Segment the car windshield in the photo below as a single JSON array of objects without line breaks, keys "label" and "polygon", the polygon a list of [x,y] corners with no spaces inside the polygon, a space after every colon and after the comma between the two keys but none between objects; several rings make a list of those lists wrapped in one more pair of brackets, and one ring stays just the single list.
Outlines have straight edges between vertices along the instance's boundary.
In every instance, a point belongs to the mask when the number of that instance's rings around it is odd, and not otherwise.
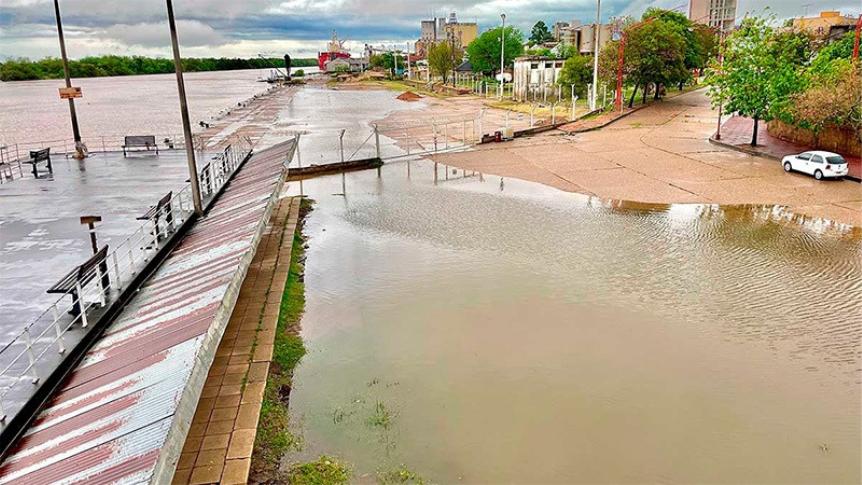
[{"label": "car windshield", "polygon": [[837,156],[830,156],[826,158],[827,162],[831,164],[847,164],[846,160],[843,157],[835,155]]}]

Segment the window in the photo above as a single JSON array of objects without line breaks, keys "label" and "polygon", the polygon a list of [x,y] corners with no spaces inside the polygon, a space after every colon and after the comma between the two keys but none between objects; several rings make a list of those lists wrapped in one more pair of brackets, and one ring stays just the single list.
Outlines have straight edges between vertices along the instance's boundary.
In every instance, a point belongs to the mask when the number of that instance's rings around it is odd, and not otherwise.
[{"label": "window", "polygon": [[811,158],[811,162],[814,163],[821,164],[823,163],[823,159],[821,156],[817,155],[813,155]]},{"label": "window", "polygon": [[841,164],[846,164],[847,162],[843,157],[839,156],[831,156],[826,158],[827,163],[838,165]]},{"label": "window", "polygon": [[531,63],[531,69],[538,69],[538,63]]},{"label": "window", "polygon": [[798,159],[807,161],[811,159],[812,154],[808,153],[804,153],[799,155],[796,157]]}]

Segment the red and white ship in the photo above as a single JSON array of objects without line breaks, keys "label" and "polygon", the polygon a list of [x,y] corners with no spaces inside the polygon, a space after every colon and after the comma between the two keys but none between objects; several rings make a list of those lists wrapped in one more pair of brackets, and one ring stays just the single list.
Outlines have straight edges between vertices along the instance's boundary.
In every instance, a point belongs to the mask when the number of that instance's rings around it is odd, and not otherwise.
[{"label": "red and white ship", "polygon": [[333,59],[342,58],[346,59],[351,57],[350,53],[343,46],[344,41],[339,40],[335,31],[333,31],[332,38],[328,45],[328,51],[318,53],[318,60],[319,68],[322,72],[326,70],[326,63]]}]

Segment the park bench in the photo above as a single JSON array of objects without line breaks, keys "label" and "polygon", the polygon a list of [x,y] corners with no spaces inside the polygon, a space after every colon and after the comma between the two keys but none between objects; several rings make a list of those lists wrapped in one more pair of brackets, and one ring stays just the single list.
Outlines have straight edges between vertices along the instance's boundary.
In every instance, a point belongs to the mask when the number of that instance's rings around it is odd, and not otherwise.
[{"label": "park bench", "polygon": [[84,263],[80,265],[71,271],[50,288],[46,292],[50,294],[67,294],[71,295],[73,304],[69,313],[75,316],[79,315],[82,311],[80,291],[100,274],[101,278],[101,286],[103,295],[108,291],[110,284],[106,261],[108,249],[107,244]]},{"label": "park bench", "polygon": [[157,156],[159,153],[159,149],[156,143],[155,136],[153,135],[148,135],[144,136],[124,136],[124,145],[122,146],[124,154],[124,157],[128,156],[128,152],[132,149],[144,149],[149,152],[151,148],[154,149]]},{"label": "park bench", "polygon": [[24,162],[32,165],[32,172],[34,176],[38,178],[38,163],[46,163],[47,168],[49,173],[53,173],[49,147],[44,149],[34,151],[30,151],[30,159]]},{"label": "park bench", "polygon": [[[168,232],[173,224],[173,217],[171,204],[172,196],[172,191],[161,198],[156,205],[151,207],[145,214],[136,218],[138,220],[152,220],[154,225],[153,234],[155,242],[160,242],[163,238],[169,234],[163,234],[160,227],[160,220],[163,215],[167,228]],[[152,246],[147,246],[148,249]]]}]

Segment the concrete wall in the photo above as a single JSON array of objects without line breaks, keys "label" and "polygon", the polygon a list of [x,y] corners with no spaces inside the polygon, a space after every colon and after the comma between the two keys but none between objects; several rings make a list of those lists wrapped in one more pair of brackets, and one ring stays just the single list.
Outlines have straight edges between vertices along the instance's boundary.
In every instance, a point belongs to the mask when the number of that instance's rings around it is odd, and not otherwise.
[{"label": "concrete wall", "polygon": [[555,85],[559,77],[564,60],[560,59],[540,58],[533,58],[528,57],[516,59],[514,63],[513,81],[514,83],[514,94],[517,99],[526,99],[531,89],[541,89]]},{"label": "concrete wall", "polygon": [[851,128],[830,127],[825,129],[816,137],[813,131],[786,124],[776,120],[768,123],[768,131],[770,135],[788,141],[838,153],[847,156],[862,157],[862,141],[860,141],[860,134]]}]

